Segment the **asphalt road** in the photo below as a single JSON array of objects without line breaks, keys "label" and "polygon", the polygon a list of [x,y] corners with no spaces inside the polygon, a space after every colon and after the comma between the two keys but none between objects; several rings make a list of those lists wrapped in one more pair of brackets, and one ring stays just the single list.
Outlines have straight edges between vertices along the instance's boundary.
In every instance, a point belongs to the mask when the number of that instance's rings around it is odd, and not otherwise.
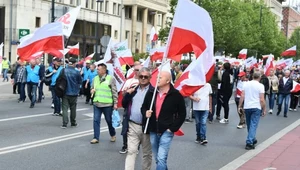
[{"label": "asphalt road", "polygon": [[[121,129],[117,129],[117,140],[114,144],[109,141],[110,137],[104,119],[102,119],[101,128],[100,143],[95,145],[89,143],[93,137],[92,122],[92,106],[84,104],[84,99],[78,98],[77,114],[78,128],[73,128],[61,129],[62,118],[50,115],[53,111],[50,107],[51,102],[49,93],[45,87],[46,98],[41,104],[37,104],[34,109],[29,109],[29,102],[21,103],[17,103],[17,95],[12,94],[11,85],[0,82],[0,170],[31,170],[36,169],[51,170],[55,169],[74,170],[90,169],[111,170],[120,170],[124,169],[125,155],[119,154],[122,144],[122,138],[120,134]],[[207,138],[209,142],[207,146],[202,146],[194,142],[196,137],[194,123],[184,124],[182,128],[185,134],[183,137],[174,137],[168,159],[168,165],[170,170],[217,170],[246,152],[245,147],[246,129],[237,130],[236,126],[238,122],[238,117],[235,104],[230,104],[230,111],[229,124],[219,124],[217,121],[212,124],[207,124]],[[300,118],[299,112],[289,112],[287,119],[282,116],[268,115],[260,120],[257,136],[259,143],[267,139],[276,133]],[[141,152],[136,163],[136,169],[141,169]],[[155,169],[154,161],[151,169]]]}]

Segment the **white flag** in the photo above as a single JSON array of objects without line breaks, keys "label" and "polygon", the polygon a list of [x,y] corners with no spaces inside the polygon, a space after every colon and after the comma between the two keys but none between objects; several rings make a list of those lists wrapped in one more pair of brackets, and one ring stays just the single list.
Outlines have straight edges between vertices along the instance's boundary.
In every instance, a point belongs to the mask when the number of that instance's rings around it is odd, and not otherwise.
[{"label": "white flag", "polygon": [[62,22],[63,24],[63,34],[68,37],[71,35],[73,28],[77,19],[77,17],[81,8],[80,6],[77,7],[71,10],[67,13],[59,18],[56,22]]}]

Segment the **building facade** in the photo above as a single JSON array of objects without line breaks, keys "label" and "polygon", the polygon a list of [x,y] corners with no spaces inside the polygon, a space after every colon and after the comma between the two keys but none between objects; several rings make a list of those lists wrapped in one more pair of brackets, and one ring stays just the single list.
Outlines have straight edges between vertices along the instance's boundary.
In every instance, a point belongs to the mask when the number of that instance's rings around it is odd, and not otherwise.
[{"label": "building facade", "polygon": [[284,6],[283,9],[282,13],[283,15],[282,25],[283,31],[286,36],[286,37],[290,38],[290,37],[296,28],[300,26],[300,15],[299,11],[295,8],[290,6]]},{"label": "building facade", "polygon": [[282,2],[285,0],[264,0],[265,3],[267,7],[269,7],[271,12],[275,15],[276,21],[278,25],[278,28],[281,29],[282,27],[281,22],[283,18],[282,11]]},{"label": "building facade", "polygon": [[[75,45],[78,41],[80,44],[80,56],[86,56],[93,53],[98,47],[99,57],[105,52],[109,36],[116,42],[128,39],[129,45],[133,52],[146,52],[151,43],[149,39],[150,35],[150,29],[154,26],[157,31],[165,25],[167,11],[169,2],[166,0],[55,0],[55,17],[58,18],[70,10],[77,6],[81,6],[81,10],[74,27],[72,35],[66,43],[69,45]],[[0,1],[0,43],[4,41],[4,56],[10,57],[11,62],[16,61],[17,53],[17,45],[21,37],[33,32],[40,27],[51,22],[51,0],[10,0],[8,1]],[[98,30],[96,27],[97,9],[98,7]],[[96,30],[98,33],[98,40],[100,45],[97,47]]]}]

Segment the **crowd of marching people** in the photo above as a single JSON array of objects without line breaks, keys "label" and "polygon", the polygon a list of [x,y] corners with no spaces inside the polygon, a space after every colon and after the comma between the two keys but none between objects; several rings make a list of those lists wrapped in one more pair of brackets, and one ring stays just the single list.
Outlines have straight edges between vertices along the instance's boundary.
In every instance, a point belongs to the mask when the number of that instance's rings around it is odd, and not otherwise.
[{"label": "crowd of marching people", "polygon": [[[99,143],[100,137],[101,116],[103,112],[108,127],[112,142],[116,142],[116,131],[112,124],[112,112],[122,106],[124,110],[121,133],[123,141],[123,146],[119,152],[127,155],[124,168],[130,170],[134,169],[136,156],[141,148],[143,152],[143,169],[150,169],[152,162],[152,153],[155,158],[157,169],[167,169],[167,158],[173,136],[182,130],[180,128],[183,123],[191,123],[195,117],[196,131],[196,138],[195,142],[204,145],[208,144],[206,133],[206,122],[213,124],[215,118],[219,123],[225,124],[229,123],[230,113],[236,113],[229,108],[229,101],[233,98],[236,104],[238,115],[240,119],[237,123],[237,129],[247,128],[248,134],[246,142],[246,150],[254,149],[257,140],[255,136],[260,117],[266,115],[266,113],[273,114],[274,107],[278,105],[276,116],[281,115],[283,104],[283,117],[288,117],[288,111],[297,111],[299,92],[292,91],[294,82],[300,82],[299,68],[293,67],[284,70],[281,68],[271,69],[267,77],[263,69],[232,65],[228,62],[219,63],[217,59],[214,73],[210,81],[192,95],[184,97],[172,85],[179,79],[187,65],[171,64],[170,71],[161,71],[156,92],[150,82],[152,70],[162,63],[157,63],[153,68],[143,67],[140,61],[135,62],[133,66],[127,68],[125,72],[127,79],[120,92],[118,92],[115,79],[109,74],[106,63],[93,63],[87,60],[84,66],[78,65],[76,59],[70,58],[63,63],[62,59],[54,57],[49,67],[45,67],[38,59],[31,59],[28,63],[19,60],[11,66],[11,79],[14,94],[19,93],[18,103],[22,103],[29,99],[31,108],[44,99],[43,86],[47,85],[52,94],[53,116],[62,116],[62,124],[61,128],[65,129],[70,121],[72,128],[77,126],[76,116],[77,98],[85,95],[85,104],[93,105],[94,115],[93,125],[94,135],[90,143],[95,144]],[[10,62],[2,62],[4,76],[2,81],[8,81],[7,71],[10,66]],[[221,118],[221,108],[223,108],[225,117]],[[67,112],[70,108],[70,120]],[[27,96],[24,88],[27,87]]]}]

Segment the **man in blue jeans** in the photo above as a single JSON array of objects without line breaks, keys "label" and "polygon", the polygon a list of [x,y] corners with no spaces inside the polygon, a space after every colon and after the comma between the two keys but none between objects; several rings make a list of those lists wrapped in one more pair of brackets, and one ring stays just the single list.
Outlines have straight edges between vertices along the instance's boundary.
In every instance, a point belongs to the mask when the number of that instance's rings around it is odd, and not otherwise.
[{"label": "man in blue jeans", "polygon": [[56,95],[55,90],[56,81],[59,76],[61,71],[64,68],[61,65],[62,60],[60,58],[54,57],[53,60],[53,66],[51,66],[48,68],[49,74],[46,75],[46,77],[50,77],[51,75],[51,83],[50,87],[53,99],[54,109],[53,116],[62,116],[61,111],[61,103],[60,98]]},{"label": "man in blue jeans", "polygon": [[260,72],[254,72],[253,75],[253,80],[244,84],[241,96],[239,103],[239,108],[237,109],[241,112],[243,103],[244,103],[244,109],[246,117],[246,121],[248,133],[245,150],[246,149],[247,150],[255,149],[255,145],[257,144],[256,133],[256,132],[261,115],[265,116],[266,113],[264,93],[265,93],[264,85],[259,82],[261,77],[261,76]]},{"label": "man in blue jeans", "polygon": [[290,102],[290,97],[291,93],[290,92],[293,88],[293,81],[290,77],[290,71],[288,70],[287,69],[284,73],[284,77],[283,77],[279,80],[278,93],[279,94],[278,98],[278,109],[277,116],[279,116],[280,115],[283,101],[284,99],[284,117],[287,118],[288,106]]},{"label": "man in blue jeans", "polygon": [[[152,152],[154,156],[156,163],[156,170],[167,170],[167,160],[168,154],[173,137],[175,132],[179,130],[185,119],[186,115],[186,109],[184,99],[180,93],[170,84],[172,79],[170,72],[162,71],[159,80],[158,85],[158,89],[155,94],[154,94],[154,90],[149,90],[146,95],[141,109],[142,114],[148,118],[149,122],[148,127],[144,127],[150,132],[150,140],[152,147]],[[153,95],[156,95],[154,104],[152,108],[150,108]]]},{"label": "man in blue jeans", "polygon": [[26,66],[27,80],[27,93],[31,102],[30,107],[31,108],[33,108],[35,104],[36,100],[37,92],[37,87],[41,80],[40,79],[40,74],[39,76],[40,71],[39,70],[40,68],[37,64],[36,66],[36,61],[35,59],[31,59],[30,61],[30,65]]},{"label": "man in blue jeans", "polygon": [[110,141],[115,143],[116,139],[116,133],[114,128],[112,125],[112,115],[113,109],[117,110],[118,94],[117,90],[116,83],[113,77],[107,74],[107,67],[105,64],[101,63],[102,64],[99,64],[97,69],[98,73],[98,75],[94,78],[91,89],[91,93],[93,98],[94,108],[94,119],[93,124],[94,132],[94,136],[91,142],[89,143],[94,144],[99,143],[101,117],[102,113],[104,114],[106,122],[108,126],[110,135],[111,137]]}]

